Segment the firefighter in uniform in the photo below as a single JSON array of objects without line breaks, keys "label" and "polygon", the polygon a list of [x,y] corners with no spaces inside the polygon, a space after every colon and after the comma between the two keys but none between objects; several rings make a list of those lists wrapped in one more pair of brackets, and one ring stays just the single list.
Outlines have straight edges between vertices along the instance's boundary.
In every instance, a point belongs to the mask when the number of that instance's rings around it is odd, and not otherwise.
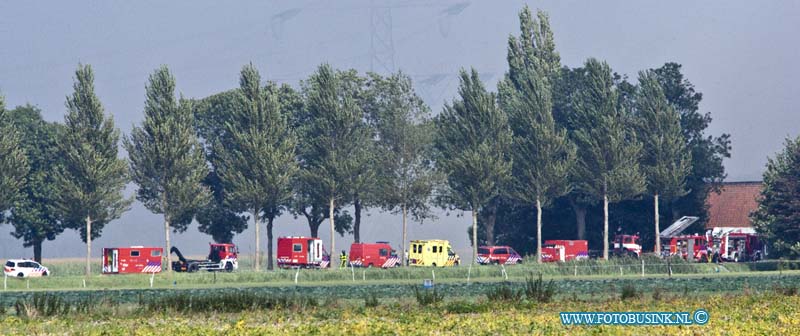
[{"label": "firefighter in uniform", "polygon": [[340,256],[340,267],[342,267],[343,268],[347,266],[347,256],[345,250],[342,250],[342,252]]}]

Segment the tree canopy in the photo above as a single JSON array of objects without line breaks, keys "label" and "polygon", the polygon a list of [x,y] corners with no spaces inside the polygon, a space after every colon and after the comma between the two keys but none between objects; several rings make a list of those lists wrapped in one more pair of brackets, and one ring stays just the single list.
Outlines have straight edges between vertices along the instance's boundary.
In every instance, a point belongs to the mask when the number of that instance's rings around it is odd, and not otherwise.
[{"label": "tree canopy", "polygon": [[759,205],[757,210],[751,216],[757,231],[765,236],[771,244],[770,252],[775,257],[786,257],[795,258],[800,257],[800,207],[797,200],[800,199],[800,137],[792,139],[786,139],[784,149],[773,158],[769,158],[763,177],[764,186],[758,201]]},{"label": "tree canopy", "polygon": [[203,151],[194,130],[194,122],[190,101],[182,99],[178,101],[175,96],[175,79],[166,66],[162,66],[151,75],[146,86],[145,119],[140,127],[134,127],[129,138],[125,138],[124,144],[128,154],[133,180],[138,186],[136,197],[148,210],[164,216],[165,243],[168,268],[171,273],[171,253],[170,230],[181,232],[185,231],[197,212],[208,203],[210,196],[208,188],[201,183],[208,173]]},{"label": "tree canopy", "polygon": [[459,98],[446,105],[436,120],[437,135],[435,142],[437,167],[446,177],[446,188],[442,189],[439,196],[440,202],[449,207],[472,212],[473,222],[472,232],[473,264],[477,255],[477,214],[489,200],[501,194],[509,179],[512,165],[509,151],[512,141],[512,135],[506,114],[498,107],[496,95],[487,91],[482,83],[476,70],[472,69],[470,73],[462,69],[460,75]]},{"label": "tree canopy", "polygon": [[0,221],[2,221],[4,213],[20,195],[20,190],[25,182],[25,178],[29,168],[26,155],[20,144],[21,140],[20,135],[9,120],[10,118],[5,108],[5,100],[4,96],[0,94]]}]

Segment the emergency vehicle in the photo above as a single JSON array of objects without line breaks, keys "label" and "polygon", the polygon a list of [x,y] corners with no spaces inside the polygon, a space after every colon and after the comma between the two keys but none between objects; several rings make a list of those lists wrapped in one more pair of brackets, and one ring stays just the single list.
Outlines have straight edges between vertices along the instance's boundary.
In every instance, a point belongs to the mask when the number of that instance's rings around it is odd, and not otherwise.
[{"label": "emergency vehicle", "polygon": [[[692,261],[707,262],[711,259],[710,251],[707,236],[703,235],[683,235],[679,236],[673,237],[669,240],[667,247],[669,256],[677,256],[688,261],[691,255]],[[689,251],[691,245],[691,252]]]},{"label": "emergency vehicle", "polygon": [[455,266],[460,264],[460,259],[458,255],[454,253],[448,240],[414,240],[410,242],[409,263],[410,266],[432,266],[434,267]]},{"label": "emergency vehicle", "polygon": [[9,259],[4,265],[4,275],[12,277],[38,277],[50,275],[49,269],[32,260],[20,259]]},{"label": "emergency vehicle", "polygon": [[176,246],[172,246],[169,252],[174,253],[178,256],[179,260],[172,262],[172,269],[177,272],[195,272],[203,270],[206,271],[222,271],[231,272],[238,269],[238,249],[235,244],[225,243],[209,243],[209,254],[206,260],[198,260],[186,259]]},{"label": "emergency vehicle", "polygon": [[639,235],[616,234],[614,239],[613,248],[613,255],[616,256],[621,257],[625,256],[637,258],[641,256],[642,248],[639,242]]},{"label": "emergency vehicle", "polygon": [[163,248],[159,247],[129,246],[131,247],[103,248],[103,263],[102,274],[121,274],[144,273],[160,273],[162,269]]},{"label": "emergency vehicle", "polygon": [[522,257],[512,248],[508,246],[480,246],[478,249],[477,263],[485,265],[490,264],[506,264],[504,265],[518,264],[522,263]]},{"label": "emergency vehicle", "polygon": [[542,247],[541,257],[543,262],[563,262],[571,260],[580,260],[589,258],[588,249],[588,241],[584,240],[546,240]]},{"label": "emergency vehicle", "polygon": [[326,268],[330,267],[330,257],[324,249],[321,239],[310,237],[288,236],[290,237],[278,237],[277,262],[278,268]]},{"label": "emergency vehicle", "polygon": [[396,267],[400,265],[400,259],[396,253],[387,242],[377,242],[375,243],[355,243],[351,244],[349,255],[349,265],[356,267],[378,267],[385,268]]},{"label": "emergency vehicle", "polygon": [[734,262],[747,261],[758,261],[766,257],[766,245],[760,238],[752,228],[714,228],[706,233],[707,239],[713,243],[712,247],[713,261],[730,261]]}]

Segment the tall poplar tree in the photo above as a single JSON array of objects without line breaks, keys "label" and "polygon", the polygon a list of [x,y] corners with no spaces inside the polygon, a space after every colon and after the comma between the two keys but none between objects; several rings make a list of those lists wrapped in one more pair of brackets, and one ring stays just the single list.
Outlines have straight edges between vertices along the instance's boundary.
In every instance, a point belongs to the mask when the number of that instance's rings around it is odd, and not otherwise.
[{"label": "tall poplar tree", "polygon": [[558,72],[558,55],[555,51],[547,15],[539,11],[540,22],[531,21],[530,10],[526,7],[520,15],[522,33],[519,39],[513,37],[509,37],[508,55],[509,71],[507,77],[498,86],[501,105],[508,114],[510,123],[514,136],[511,153],[513,158],[513,181],[510,193],[512,197],[528,204],[534,204],[536,208],[537,263],[541,263],[542,232],[542,209],[554,199],[567,193],[572,188],[568,178],[569,172],[575,157],[575,149],[564,130],[557,127],[553,117],[552,81]]},{"label": "tall poplar tree", "polygon": [[641,165],[646,178],[648,192],[653,195],[654,203],[655,252],[660,253],[661,249],[659,236],[660,226],[659,197],[662,197],[667,203],[686,194],[686,180],[691,168],[691,153],[687,151],[686,144],[681,131],[680,116],[667,101],[662,88],[653,71],[639,72],[639,85],[635,105],[637,116],[637,135],[643,146]]},{"label": "tall poplar tree", "polygon": [[215,164],[218,160],[215,148],[220,148],[221,141],[229,141],[229,136],[225,130],[225,123],[229,120],[236,109],[243,109],[244,102],[237,88],[216,94],[195,101],[192,106],[195,122],[195,127],[206,154],[206,160],[211,164],[211,168],[203,183],[208,187],[212,195],[211,202],[200,210],[196,216],[199,231],[211,235],[214,241],[218,243],[231,243],[235,234],[242,233],[247,227],[248,218],[233,209],[225,200],[224,187],[217,171]]},{"label": "tall poplar tree", "polygon": [[472,68],[471,72],[461,70],[459,93],[460,98],[445,106],[443,111],[436,119],[437,134],[435,140],[437,168],[446,176],[447,188],[442,190],[441,202],[457,209],[472,212],[472,238],[473,252],[472,263],[476,263],[478,241],[477,236],[477,216],[488,201],[501,194],[510,176],[512,166],[509,151],[512,141],[512,135],[506,114],[497,106],[496,95],[487,91],[480,80],[477,71]]},{"label": "tall poplar tree", "polygon": [[170,230],[177,232],[184,232],[200,208],[207,204],[210,198],[209,190],[202,183],[208,172],[203,151],[194,130],[194,120],[190,101],[181,99],[179,102],[175,95],[175,80],[166,66],[162,66],[149,76],[149,81],[146,86],[145,119],[140,127],[134,127],[130,136],[124,139],[124,144],[128,153],[133,180],[138,186],[136,198],[143,203],[148,210],[164,216],[165,250],[168,271],[172,273]]},{"label": "tall poplar tree", "polygon": [[800,203],[797,202],[800,198],[800,137],[792,139],[787,137],[783,150],[768,160],[763,177],[764,186],[758,199],[758,209],[751,215],[756,231],[763,235],[770,244],[772,257],[782,257],[797,258],[800,254]]},{"label": "tall poplar tree", "polygon": [[112,116],[105,116],[101,103],[94,91],[94,77],[92,69],[89,65],[79,65],[76,71],[73,94],[67,97],[66,105],[65,128],[59,142],[62,163],[55,172],[58,213],[64,226],[78,230],[87,246],[86,267],[86,276],[91,275],[91,240],[100,236],[104,226],[128,210],[132,200],[124,198],[122,193],[128,180],[128,174],[125,161],[117,157],[118,153],[119,130],[115,128]]},{"label": "tall poplar tree", "polygon": [[581,127],[574,132],[574,139],[577,146],[578,159],[573,173],[577,178],[577,188],[596,199],[602,200],[604,216],[603,247],[603,258],[608,259],[609,240],[608,225],[609,221],[608,205],[640,195],[645,189],[645,181],[639,167],[639,161],[642,146],[638,141],[632,127],[631,116],[625,115],[618,106],[618,98],[609,66],[594,59],[590,59],[585,63],[586,77],[584,85],[578,90],[573,98],[576,122]]},{"label": "tall poplar tree", "polygon": [[303,143],[301,147],[301,164],[304,168],[302,177],[315,185],[328,201],[328,216],[330,225],[330,251],[335,251],[335,232],[334,211],[337,206],[337,202],[345,200],[352,195],[352,180],[357,177],[362,164],[360,159],[366,156],[361,152],[370,150],[363,145],[371,139],[371,133],[363,119],[363,111],[352,91],[346,87],[347,81],[342,78],[343,74],[334,70],[327,64],[323,64],[304,84],[305,107],[308,124],[303,126]]},{"label": "tall poplar tree", "polygon": [[[401,251],[405,251],[407,239],[407,218],[410,214],[414,220],[421,221],[432,216],[428,202],[436,180],[431,159],[432,143],[434,131],[429,108],[415,92],[410,78],[401,72],[384,78],[377,74],[370,74],[367,85],[366,106],[368,118],[377,132],[377,142],[380,174],[377,180],[377,199],[384,209],[402,215],[402,230]],[[401,253],[401,264],[405,265],[405,253]]]},{"label": "tall poplar tree", "polygon": [[25,182],[25,176],[27,175],[29,168],[26,155],[20,144],[21,140],[20,135],[9,120],[8,113],[5,109],[5,98],[0,93],[0,223],[3,219],[3,213],[12,206],[13,202],[20,196],[20,191]]},{"label": "tall poplar tree", "polygon": [[21,147],[25,151],[27,161],[30,165],[30,171],[26,178],[26,182],[22,189],[22,194],[13,205],[8,221],[15,229],[11,234],[16,238],[23,239],[23,247],[33,247],[34,260],[41,263],[42,255],[42,244],[48,240],[54,240],[64,229],[59,220],[55,205],[56,195],[56,181],[53,173],[57,168],[60,160],[58,150],[58,133],[62,125],[43,121],[39,108],[29,105],[24,105],[9,111],[9,120],[21,133]]},{"label": "tall poplar tree", "polygon": [[215,165],[225,188],[226,199],[234,208],[251,212],[255,232],[256,256],[255,269],[260,270],[260,222],[267,221],[267,269],[273,270],[273,228],[274,220],[286,207],[292,195],[292,180],[298,169],[295,153],[296,139],[293,131],[289,129],[287,117],[282,114],[277,92],[261,86],[261,76],[251,63],[243,67],[240,77],[240,91],[244,104],[244,108],[234,110],[230,120],[224,124],[230,140],[221,142],[217,151],[218,161]]},{"label": "tall poplar tree", "polygon": [[670,62],[654,70],[668,102],[680,116],[681,129],[687,145],[687,149],[691,152],[691,170],[686,182],[686,188],[690,190],[688,194],[673,201],[671,205],[671,219],[675,220],[684,215],[699,216],[700,218],[693,226],[703,229],[706,221],[708,208],[706,204],[707,196],[710,191],[716,191],[726,176],[723,160],[730,157],[731,143],[730,134],[709,135],[707,129],[712,121],[711,112],[701,113],[699,107],[703,97],[703,93],[696,91],[694,86],[681,72],[681,64]]},{"label": "tall poplar tree", "polygon": [[376,192],[377,183],[375,183],[378,174],[377,169],[379,162],[377,145],[375,141],[375,131],[371,124],[367,123],[368,115],[365,104],[365,86],[366,80],[353,69],[345,71],[339,71],[337,75],[340,79],[341,89],[347,92],[343,94],[354,98],[359,106],[362,113],[360,121],[356,127],[365,131],[368,135],[359,138],[358,150],[354,151],[349,159],[351,166],[347,183],[349,192],[348,201],[353,203],[353,220],[350,228],[355,243],[361,242],[360,233],[362,218],[362,213],[364,209],[376,203]]}]

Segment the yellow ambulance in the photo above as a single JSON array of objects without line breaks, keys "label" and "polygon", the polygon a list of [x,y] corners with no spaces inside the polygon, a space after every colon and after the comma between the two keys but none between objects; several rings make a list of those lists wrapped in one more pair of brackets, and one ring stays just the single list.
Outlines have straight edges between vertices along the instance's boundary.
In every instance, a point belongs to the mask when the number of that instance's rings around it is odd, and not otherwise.
[{"label": "yellow ambulance", "polygon": [[454,253],[448,240],[414,240],[410,242],[410,249],[408,257],[410,266],[431,266],[435,267],[454,266],[459,265],[460,259],[458,255]]}]

